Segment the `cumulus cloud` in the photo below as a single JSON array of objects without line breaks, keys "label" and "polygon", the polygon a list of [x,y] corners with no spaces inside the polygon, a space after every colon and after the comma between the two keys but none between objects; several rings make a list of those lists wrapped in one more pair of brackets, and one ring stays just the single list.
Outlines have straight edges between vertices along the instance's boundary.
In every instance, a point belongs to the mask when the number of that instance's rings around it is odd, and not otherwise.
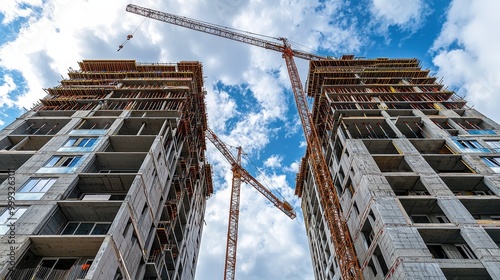
[{"label": "cumulus cloud", "polygon": [[39,8],[42,4],[42,0],[11,0],[7,1],[2,1],[0,4],[0,14],[3,14],[3,18],[2,23],[6,25],[19,18],[24,18],[32,16],[35,13],[34,8]]},{"label": "cumulus cloud", "polygon": [[450,86],[461,96],[465,95],[469,105],[473,105],[477,110],[494,119],[500,120],[500,114],[497,107],[500,102],[500,58],[497,48],[500,43],[500,32],[496,26],[500,26],[500,19],[496,12],[500,7],[500,2],[492,1],[475,1],[455,0],[451,4],[447,13],[446,22],[443,27],[431,50],[435,55],[433,62],[438,68],[437,75],[444,77],[445,84]]},{"label": "cumulus cloud", "polygon": [[424,18],[430,13],[429,9],[429,5],[426,4],[424,0],[408,0],[404,1],[394,0],[371,0],[370,11],[375,20],[371,23],[375,25],[377,30],[386,36],[388,36],[388,30],[390,26],[394,26],[404,31],[408,31],[412,33],[419,29],[422,25]]},{"label": "cumulus cloud", "polygon": [[273,155],[264,161],[264,166],[266,167],[277,168],[281,167],[281,163],[283,159],[283,157],[279,155]]},{"label": "cumulus cloud", "polygon": [[3,81],[1,81],[0,88],[0,104],[4,104],[4,105],[9,107],[13,106],[14,103],[9,95],[9,94],[17,88],[16,84],[11,76],[7,74],[3,74]]}]

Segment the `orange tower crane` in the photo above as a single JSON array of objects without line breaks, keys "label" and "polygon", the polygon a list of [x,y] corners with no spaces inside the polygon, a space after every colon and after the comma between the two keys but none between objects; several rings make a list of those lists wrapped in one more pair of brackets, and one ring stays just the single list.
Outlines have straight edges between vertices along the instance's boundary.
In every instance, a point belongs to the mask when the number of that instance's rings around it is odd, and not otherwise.
[{"label": "orange tower crane", "polygon": [[226,258],[224,275],[224,279],[235,279],[236,257],[238,230],[240,191],[241,182],[243,181],[251,185],[261,193],[279,209],[292,219],[293,219],[297,216],[292,207],[287,201],[282,201],[253,177],[241,165],[241,157],[242,151],[241,147],[238,147],[238,154],[236,160],[233,156],[225,144],[216,135],[210,128],[207,128],[207,137],[225,157],[230,162],[233,174],[231,195],[228,228],[226,252]]},{"label": "orange tower crane", "polygon": [[307,100],[294,59],[295,56],[307,60],[324,59],[324,57],[313,54],[292,49],[289,41],[285,38],[273,38],[281,43],[266,40],[238,32],[231,29],[188,18],[129,4],[126,8],[126,11],[157,20],[229,39],[280,52],[285,60],[291,82],[291,85],[307,143],[307,154],[312,168],[315,181],[319,191],[321,204],[324,210],[327,223],[335,249],[335,255],[338,261],[342,279],[364,279],[359,265],[345,219],[343,216],[338,196],[329,169],[322,151],[321,144],[308,107]]}]

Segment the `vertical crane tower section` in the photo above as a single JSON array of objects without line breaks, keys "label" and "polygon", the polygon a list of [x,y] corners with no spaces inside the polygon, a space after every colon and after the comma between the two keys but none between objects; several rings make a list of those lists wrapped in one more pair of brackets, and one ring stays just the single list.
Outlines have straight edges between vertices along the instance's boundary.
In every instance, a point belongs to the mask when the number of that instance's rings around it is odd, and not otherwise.
[{"label": "vertical crane tower section", "polygon": [[224,279],[229,280],[235,279],[236,265],[236,257],[238,233],[239,210],[241,183],[243,181],[253,186],[279,209],[292,219],[293,219],[297,216],[292,207],[287,201],[282,201],[253,177],[241,165],[241,157],[242,151],[241,147],[238,147],[238,154],[236,160],[233,156],[225,144],[216,135],[210,128],[207,128],[207,132],[206,136],[226,158],[231,165],[233,173],[232,185],[230,201],[230,206],[227,238],[225,267],[224,274]]},{"label": "vertical crane tower section", "polygon": [[364,279],[359,265],[345,219],[342,214],[341,207],[327,163],[322,152],[321,145],[310,114],[305,93],[294,61],[294,57],[310,60],[319,59],[324,59],[324,57],[292,49],[288,41],[284,38],[274,38],[283,42],[282,44],[240,33],[230,29],[192,19],[129,4],[126,11],[150,18],[180,26],[252,45],[280,52],[285,60],[292,85],[292,89],[308,146],[308,153],[315,181],[321,197],[321,204],[325,211],[325,216],[335,250],[335,254],[338,261],[342,279]]}]

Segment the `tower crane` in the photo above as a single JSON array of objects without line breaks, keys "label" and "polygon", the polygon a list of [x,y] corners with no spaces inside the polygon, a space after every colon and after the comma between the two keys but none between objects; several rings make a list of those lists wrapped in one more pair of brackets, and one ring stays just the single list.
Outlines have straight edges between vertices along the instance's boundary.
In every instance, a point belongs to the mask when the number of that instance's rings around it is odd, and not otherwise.
[{"label": "tower crane", "polygon": [[289,41],[285,38],[274,38],[277,42],[262,39],[224,27],[151,9],[130,4],[126,6],[126,11],[157,20],[168,23],[252,45],[280,52],[285,60],[291,82],[291,86],[307,144],[307,154],[312,168],[314,179],[320,195],[320,201],[325,213],[325,217],[331,236],[342,279],[364,279],[359,265],[345,219],[342,213],[340,202],[327,164],[323,154],[321,144],[308,107],[307,100],[295,62],[294,57],[310,60],[320,60],[326,58],[314,54],[292,49]]},{"label": "tower crane", "polygon": [[238,234],[239,206],[241,181],[243,181],[251,185],[261,193],[279,209],[292,219],[296,218],[296,214],[290,204],[286,201],[282,201],[253,177],[241,165],[241,161],[242,147],[237,147],[238,152],[236,160],[225,144],[216,135],[210,128],[207,128],[207,132],[206,136],[224,156],[230,162],[233,173],[230,206],[228,228],[226,252],[226,258],[224,275],[224,279],[234,279],[235,275],[237,242]]}]

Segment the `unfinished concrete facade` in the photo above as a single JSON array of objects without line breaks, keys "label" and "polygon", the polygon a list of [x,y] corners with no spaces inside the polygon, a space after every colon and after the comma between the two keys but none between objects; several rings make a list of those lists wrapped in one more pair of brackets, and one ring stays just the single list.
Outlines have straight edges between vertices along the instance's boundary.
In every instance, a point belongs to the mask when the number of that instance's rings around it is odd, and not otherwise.
[{"label": "unfinished concrete facade", "polygon": [[[313,117],[341,204],[341,211],[347,223],[359,263],[365,279],[500,279],[500,144],[500,125],[476,111],[466,106],[465,101],[444,88],[427,70],[422,70],[417,59],[367,59],[345,56],[337,60],[311,61],[307,87],[309,95],[314,97]],[[298,176],[296,192],[302,199],[302,206],[316,279],[341,279],[328,229],[309,162],[304,157]]]},{"label": "unfinished concrete facade", "polygon": [[[0,132],[0,202],[2,206],[0,230],[3,237],[0,243],[0,276],[14,279],[194,279],[207,197],[212,193],[211,168],[205,161],[205,132],[207,125],[205,110],[202,68],[200,62],[180,62],[176,64],[141,64],[131,60],[86,60],[79,62],[80,70],[69,70],[69,79],[62,80],[59,86],[45,90],[49,93],[34,109],[26,113]],[[14,197],[16,206],[7,206]],[[14,186],[15,194],[9,194]]]}]

